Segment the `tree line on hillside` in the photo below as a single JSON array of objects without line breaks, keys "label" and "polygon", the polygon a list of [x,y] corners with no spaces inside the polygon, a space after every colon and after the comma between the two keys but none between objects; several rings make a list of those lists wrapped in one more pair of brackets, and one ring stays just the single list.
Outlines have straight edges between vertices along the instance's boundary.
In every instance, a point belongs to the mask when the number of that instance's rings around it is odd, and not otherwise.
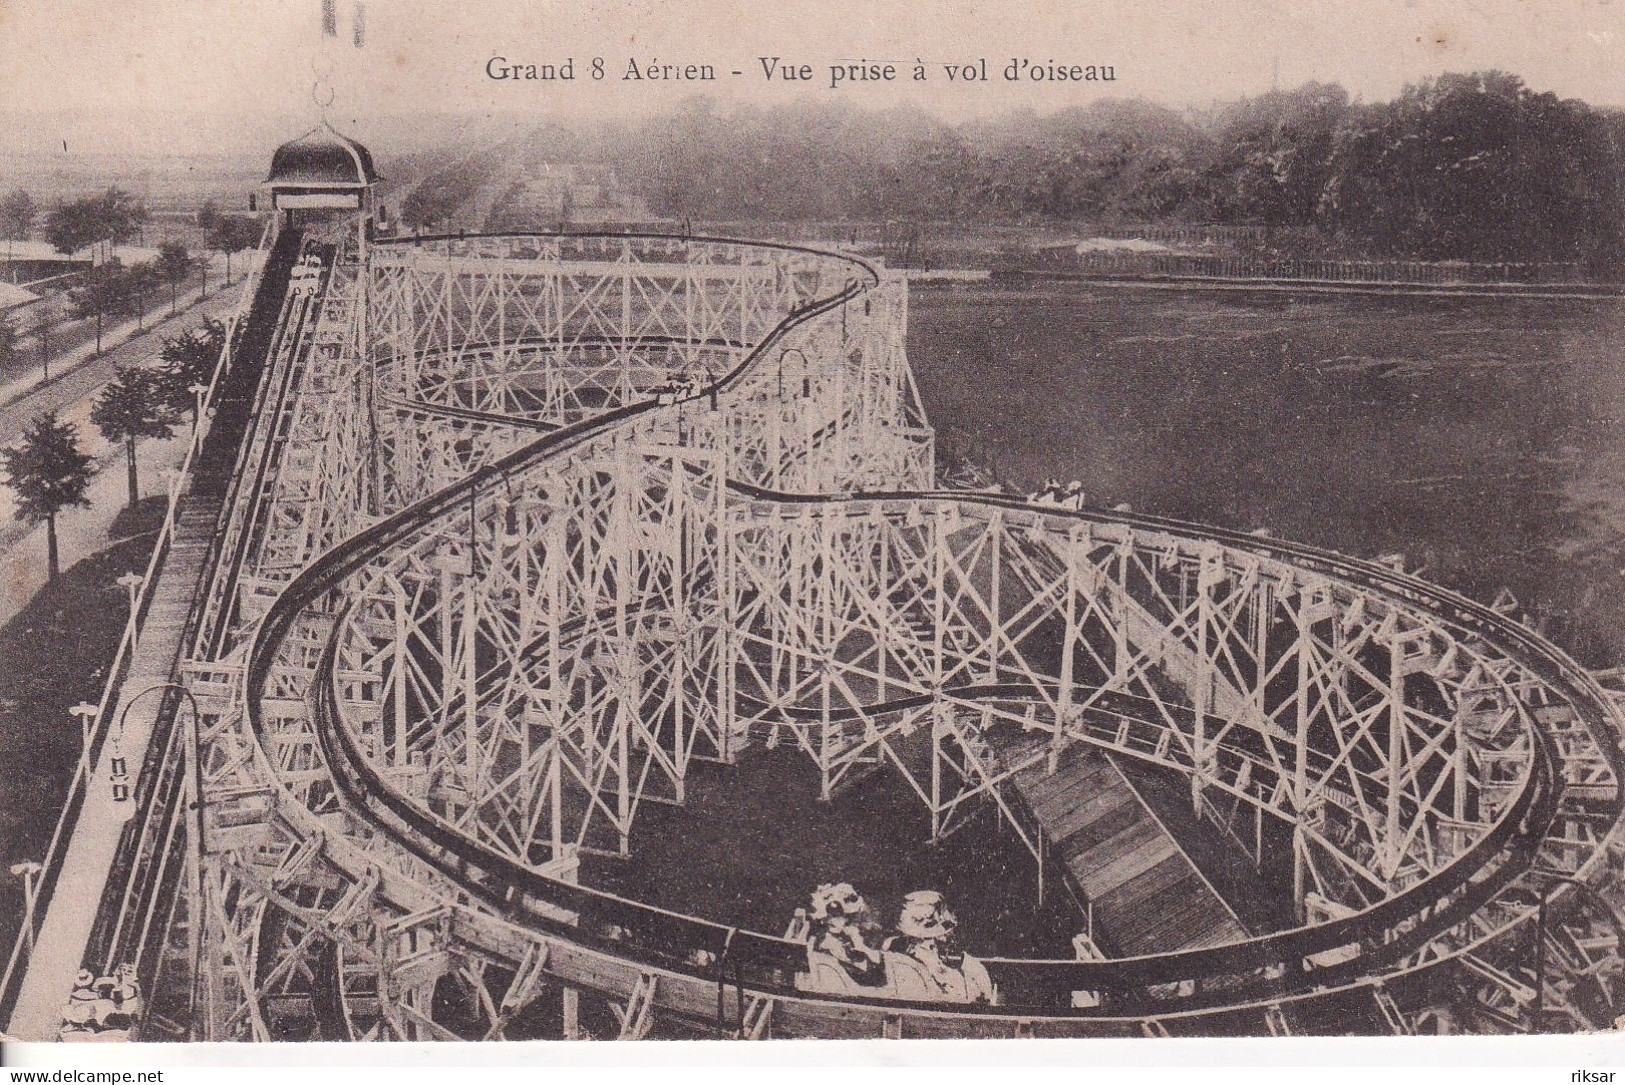
[{"label": "tree line on hillside", "polygon": [[429,167],[402,202],[399,213],[401,219],[407,226],[418,229],[433,229],[448,221],[474,197],[481,185],[486,183],[503,159],[503,147],[476,152],[448,165]]},{"label": "tree line on hillside", "polygon": [[1026,113],[957,124],[944,124],[915,109],[867,112],[839,105],[722,111],[707,99],[690,99],[669,115],[569,131],[552,124],[527,137],[427,172],[401,209],[407,226],[428,226],[448,217],[505,163],[532,170],[549,161],[597,161],[614,167],[621,184],[647,198],[656,213],[682,220],[878,220],[1195,223],[1295,228],[1334,243],[1342,253],[1430,260],[1583,261],[1596,271],[1618,272],[1625,263],[1625,232],[1619,206],[1625,161],[1625,114],[1531,90],[1515,75],[1493,72],[1443,75],[1408,87],[1390,102],[1360,103],[1335,84],[1313,83],[1207,109],[1175,110],[1143,102],[1105,101],[1044,116]]}]

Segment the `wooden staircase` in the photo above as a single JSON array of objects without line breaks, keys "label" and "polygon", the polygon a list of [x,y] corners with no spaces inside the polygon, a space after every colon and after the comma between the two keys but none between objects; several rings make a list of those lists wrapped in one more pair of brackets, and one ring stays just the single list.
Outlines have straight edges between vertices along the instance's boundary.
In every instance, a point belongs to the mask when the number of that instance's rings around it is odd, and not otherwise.
[{"label": "wooden staircase", "polygon": [[[1110,756],[1081,743],[1063,749],[1051,774],[1043,758],[1015,775],[1015,788],[1042,826],[1050,852],[1062,861],[1076,893],[1091,905],[1096,938],[1123,957],[1219,945],[1248,937],[1245,928],[1143,801]],[[994,729],[986,737],[1006,765],[1026,761],[1048,736]]]}]

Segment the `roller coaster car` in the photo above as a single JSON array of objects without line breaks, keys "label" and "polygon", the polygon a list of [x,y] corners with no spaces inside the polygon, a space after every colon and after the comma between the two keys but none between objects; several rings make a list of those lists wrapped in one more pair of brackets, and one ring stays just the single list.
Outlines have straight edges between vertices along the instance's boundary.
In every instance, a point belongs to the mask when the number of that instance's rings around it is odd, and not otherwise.
[{"label": "roller coaster car", "polygon": [[884,985],[866,986],[856,982],[833,955],[808,948],[808,973],[798,974],[795,979],[797,990],[805,992],[929,1002],[967,1003],[981,1001],[991,1004],[996,1001],[991,979],[982,963],[969,955],[964,956],[961,969],[950,973],[946,984],[937,982],[923,964],[906,954],[890,951],[882,952],[885,975]]},{"label": "roller coaster car", "polygon": [[76,986],[63,1010],[63,1022],[57,1036],[62,1042],[81,1043],[127,1042],[133,1039],[143,1008],[141,989],[132,966],[122,964],[115,974],[92,980],[89,972],[81,971]]},{"label": "roller coaster car", "polygon": [[654,388],[657,405],[668,405],[697,398],[701,395],[701,387],[697,381],[673,381]]},{"label": "roller coaster car", "polygon": [[290,282],[292,291],[296,294],[314,292],[319,284],[323,268],[323,262],[319,256],[313,253],[303,257],[290,271]]},{"label": "roller coaster car", "polygon": [[133,790],[126,757],[119,751],[114,750],[109,760],[109,780],[114,816],[120,820],[127,821],[134,816]]}]

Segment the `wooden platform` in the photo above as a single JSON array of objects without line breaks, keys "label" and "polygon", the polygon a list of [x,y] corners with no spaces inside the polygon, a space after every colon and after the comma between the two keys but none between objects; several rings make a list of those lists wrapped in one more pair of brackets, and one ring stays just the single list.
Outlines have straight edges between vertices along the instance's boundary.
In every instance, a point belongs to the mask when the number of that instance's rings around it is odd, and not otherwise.
[{"label": "wooden platform", "polygon": [[[1246,938],[1247,930],[1152,813],[1108,754],[1076,743],[1062,751],[1052,775],[1043,759],[1015,775],[1015,787],[1043,829],[1051,852],[1063,862],[1075,891],[1092,906],[1097,943],[1117,956],[1133,956],[1218,945]],[[1006,764],[1020,763],[1047,741],[1046,735],[994,731],[987,736]]]}]

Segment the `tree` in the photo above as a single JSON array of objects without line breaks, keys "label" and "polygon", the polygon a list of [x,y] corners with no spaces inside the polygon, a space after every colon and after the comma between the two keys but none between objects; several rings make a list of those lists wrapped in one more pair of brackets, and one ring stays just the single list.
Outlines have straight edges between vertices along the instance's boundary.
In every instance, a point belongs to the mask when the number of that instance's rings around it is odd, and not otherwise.
[{"label": "tree", "polygon": [[49,370],[50,358],[50,334],[52,326],[51,320],[47,317],[36,324],[34,329],[38,342],[38,352],[43,371],[44,380],[48,382],[51,378]]},{"label": "tree", "polygon": [[129,194],[111,185],[104,193],[93,200],[93,218],[101,226],[102,235],[114,242],[125,242],[137,236],[141,226],[148,220],[147,210]]},{"label": "tree", "polygon": [[175,242],[165,242],[160,247],[156,268],[159,277],[169,284],[171,296],[171,315],[175,314],[177,307],[177,293],[179,285],[191,271],[193,262],[185,246]]},{"label": "tree", "polygon": [[95,468],[92,458],[79,449],[77,427],[59,420],[53,411],[36,417],[25,430],[21,444],[0,453],[7,473],[7,481],[17,495],[15,518],[30,524],[47,524],[48,576],[53,581],[60,575],[56,516],[70,507],[89,507],[86,491]]},{"label": "tree", "polygon": [[71,255],[103,237],[94,216],[94,208],[89,202],[81,200],[68,203],[58,203],[47,215],[44,226],[45,239],[59,252],[65,255]]},{"label": "tree", "polygon": [[131,276],[118,260],[114,259],[106,263],[94,266],[86,272],[79,287],[70,292],[77,315],[82,318],[94,316],[96,321],[95,354],[101,354],[104,317],[112,315],[121,315],[131,311],[133,293]]},{"label": "tree", "polygon": [[[206,200],[196,213],[196,223],[205,235],[205,247],[212,247],[209,239],[217,227],[221,217],[214,200]],[[198,260],[202,280],[200,290],[200,296],[207,298],[208,261],[206,257]]]},{"label": "tree", "polygon": [[255,219],[238,216],[218,216],[208,234],[208,247],[226,254],[226,286],[231,282],[231,256],[233,252],[252,247],[259,241],[261,227]]},{"label": "tree", "polygon": [[25,240],[30,237],[36,215],[36,208],[30,195],[22,189],[15,189],[0,201],[0,239],[12,239]]},{"label": "tree", "polygon": [[18,335],[17,328],[7,321],[0,319],[0,370],[9,368],[15,360]]},{"label": "tree", "polygon": [[134,300],[138,318],[138,327],[144,329],[145,305],[145,296],[148,291],[155,288],[160,278],[154,260],[132,265],[127,272],[127,291]]},{"label": "tree", "polygon": [[1220,214],[1228,221],[1276,226],[1309,224],[1330,176],[1333,149],[1339,127],[1346,123],[1349,112],[1348,94],[1341,86],[1311,82],[1291,91],[1276,91],[1230,106],[1228,119],[1219,133],[1217,154],[1209,169]]},{"label": "tree", "polygon": [[215,228],[221,216],[215,201],[211,199],[205,201],[196,214],[196,224],[207,234]]},{"label": "tree", "polygon": [[178,411],[190,409],[196,425],[196,397],[191,388],[210,383],[226,338],[225,325],[218,320],[206,319],[204,323],[172,339],[166,339],[160,356],[166,364],[160,372],[163,378],[165,399],[172,409]]},{"label": "tree", "polygon": [[168,403],[160,374],[139,367],[126,370],[98,396],[93,404],[90,418],[107,440],[125,442],[129,506],[134,506],[139,499],[136,451],[136,441],[142,437],[165,438],[172,435],[175,418]]},{"label": "tree", "polygon": [[140,227],[147,219],[147,212],[133,197],[114,186],[100,195],[57,204],[47,216],[45,227],[46,238],[60,253],[71,254],[94,242],[122,242],[136,236]]}]

